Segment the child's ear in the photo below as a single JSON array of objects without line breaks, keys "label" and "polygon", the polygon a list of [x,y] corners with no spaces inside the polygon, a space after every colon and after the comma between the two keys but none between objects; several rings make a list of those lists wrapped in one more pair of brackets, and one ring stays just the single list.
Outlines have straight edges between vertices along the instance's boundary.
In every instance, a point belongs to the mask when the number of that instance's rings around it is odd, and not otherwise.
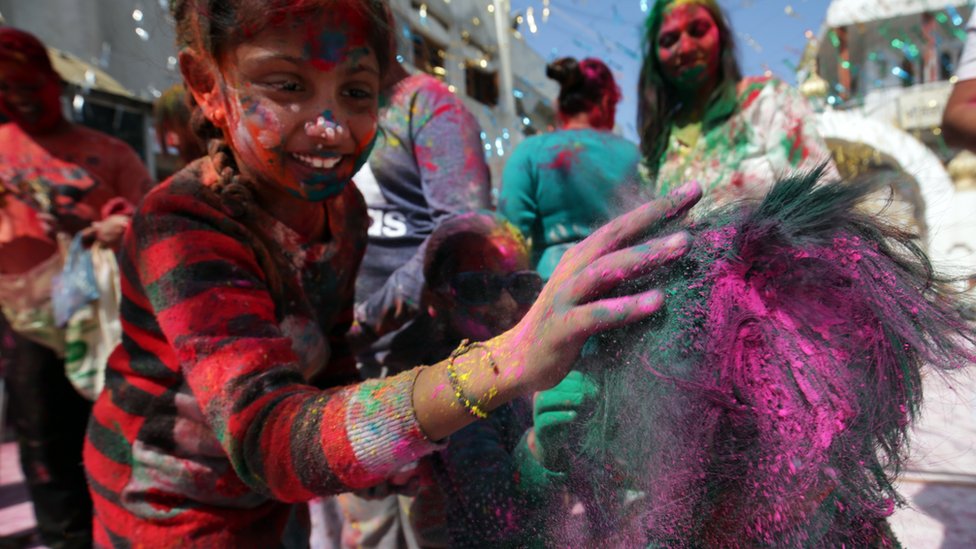
[{"label": "child's ear", "polygon": [[192,94],[195,101],[206,117],[218,127],[222,127],[226,118],[223,93],[218,83],[218,75],[214,72],[218,69],[210,60],[190,49],[184,49],[179,54],[180,69],[188,90]]}]

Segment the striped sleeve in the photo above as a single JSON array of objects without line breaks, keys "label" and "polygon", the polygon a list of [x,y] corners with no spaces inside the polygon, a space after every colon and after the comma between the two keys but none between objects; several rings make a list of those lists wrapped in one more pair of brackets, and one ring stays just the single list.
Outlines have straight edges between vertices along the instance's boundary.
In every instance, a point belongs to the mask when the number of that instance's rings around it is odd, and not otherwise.
[{"label": "striped sleeve", "polygon": [[310,387],[301,375],[290,342],[277,327],[274,305],[246,230],[197,196],[169,192],[150,194],[133,223],[138,248],[136,262],[138,277],[165,337],[175,352],[187,383],[239,477],[254,490],[282,501],[302,501],[321,495],[362,488],[378,482],[395,469],[438,448],[425,437],[414,416],[411,397],[416,370],[385,380],[324,391]]}]

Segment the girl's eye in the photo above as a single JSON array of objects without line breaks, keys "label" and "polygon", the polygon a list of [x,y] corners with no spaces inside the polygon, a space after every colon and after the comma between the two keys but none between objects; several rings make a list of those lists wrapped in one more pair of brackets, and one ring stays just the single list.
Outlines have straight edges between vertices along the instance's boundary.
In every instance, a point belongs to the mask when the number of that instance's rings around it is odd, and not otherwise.
[{"label": "girl's eye", "polygon": [[300,92],[305,90],[304,86],[299,82],[295,80],[285,79],[277,79],[273,80],[265,81],[265,85],[277,91],[290,92]]},{"label": "girl's eye", "polygon": [[677,41],[679,34],[671,31],[666,33],[662,33],[659,37],[659,46],[664,48],[668,48],[674,45]]},{"label": "girl's eye", "polygon": [[693,37],[698,38],[703,36],[708,33],[711,28],[711,23],[707,21],[698,21],[691,27],[690,33]]},{"label": "girl's eye", "polygon": [[367,100],[373,98],[373,94],[370,90],[363,88],[354,87],[345,89],[342,94],[355,100]]}]

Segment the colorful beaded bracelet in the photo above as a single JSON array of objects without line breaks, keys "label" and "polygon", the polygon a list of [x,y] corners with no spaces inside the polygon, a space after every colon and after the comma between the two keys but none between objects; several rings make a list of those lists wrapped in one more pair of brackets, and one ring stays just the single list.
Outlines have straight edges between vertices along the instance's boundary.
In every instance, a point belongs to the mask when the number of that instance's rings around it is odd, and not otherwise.
[{"label": "colorful beaded bracelet", "polygon": [[447,366],[448,378],[456,399],[468,413],[480,419],[487,419],[490,415],[484,408],[497,393],[497,389],[493,387],[489,392],[484,402],[471,400],[464,393],[455,365],[455,360],[475,347],[480,347],[485,350],[485,355],[497,376],[499,370],[489,348],[480,342],[471,342],[465,338],[450,355]]}]

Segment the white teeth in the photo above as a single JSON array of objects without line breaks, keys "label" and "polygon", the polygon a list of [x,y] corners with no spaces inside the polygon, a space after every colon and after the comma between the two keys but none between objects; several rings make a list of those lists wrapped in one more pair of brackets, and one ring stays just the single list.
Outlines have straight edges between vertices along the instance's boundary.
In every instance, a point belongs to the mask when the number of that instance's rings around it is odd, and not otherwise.
[{"label": "white teeth", "polygon": [[342,158],[340,157],[327,157],[329,158],[322,157],[299,154],[292,154],[293,157],[306,164],[317,169],[332,169],[341,162]]}]

